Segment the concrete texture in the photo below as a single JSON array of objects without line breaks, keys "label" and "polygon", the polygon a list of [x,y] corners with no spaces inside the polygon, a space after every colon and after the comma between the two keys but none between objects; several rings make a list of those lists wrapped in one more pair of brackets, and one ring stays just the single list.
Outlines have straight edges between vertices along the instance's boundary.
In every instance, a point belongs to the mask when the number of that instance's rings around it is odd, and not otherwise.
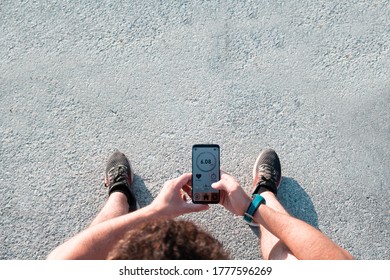
[{"label": "concrete texture", "polygon": [[[390,259],[390,203],[389,199],[390,163],[390,1],[139,1],[43,1],[2,0],[0,7],[0,259],[42,259],[57,245],[86,227],[103,205],[107,195],[102,183],[105,161],[115,148],[127,154],[135,167],[137,195],[142,205],[146,205],[157,195],[164,181],[190,171],[192,143],[216,143],[220,145],[222,169],[236,176],[245,188],[251,185],[251,169],[260,149],[272,146],[280,155],[284,176],[278,197],[291,213],[316,226],[359,259]],[[210,211],[186,216],[208,230],[225,245],[235,259],[260,259],[257,235],[239,219],[218,206],[213,206]]]}]

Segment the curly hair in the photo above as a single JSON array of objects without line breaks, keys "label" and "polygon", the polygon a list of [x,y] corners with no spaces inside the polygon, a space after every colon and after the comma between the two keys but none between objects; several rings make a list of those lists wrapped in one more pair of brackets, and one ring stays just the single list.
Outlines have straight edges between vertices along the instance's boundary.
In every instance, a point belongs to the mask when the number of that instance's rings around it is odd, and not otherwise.
[{"label": "curly hair", "polygon": [[153,221],[145,223],[134,229],[127,232],[123,238],[113,249],[109,254],[107,259],[116,260],[141,260],[139,259],[148,260],[210,260],[229,259],[229,254],[223,248],[221,243],[209,234],[198,227],[193,223],[189,221],[179,220],[165,220],[163,221]]}]

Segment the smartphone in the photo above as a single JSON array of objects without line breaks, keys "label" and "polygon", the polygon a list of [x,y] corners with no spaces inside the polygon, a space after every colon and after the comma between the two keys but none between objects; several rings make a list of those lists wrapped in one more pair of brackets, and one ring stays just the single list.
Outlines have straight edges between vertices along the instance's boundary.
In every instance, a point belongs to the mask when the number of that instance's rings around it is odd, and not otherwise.
[{"label": "smartphone", "polygon": [[220,199],[220,190],[214,190],[211,186],[211,184],[220,180],[220,149],[219,145],[215,144],[197,144],[192,146],[192,199],[193,203],[202,204],[215,204],[219,203]]}]

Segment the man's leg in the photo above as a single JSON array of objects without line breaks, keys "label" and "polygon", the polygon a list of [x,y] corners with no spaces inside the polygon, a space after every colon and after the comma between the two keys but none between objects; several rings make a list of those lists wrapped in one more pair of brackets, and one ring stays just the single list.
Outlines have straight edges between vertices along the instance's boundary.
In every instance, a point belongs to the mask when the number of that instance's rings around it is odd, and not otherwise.
[{"label": "man's leg", "polygon": [[136,200],[132,186],[134,174],[130,162],[124,154],[116,150],[110,157],[107,162],[105,174],[105,185],[109,190],[109,197],[105,205],[93,221],[90,226],[93,226],[108,220],[128,213],[134,211],[139,208]]},{"label": "man's leg", "polygon": [[113,218],[129,213],[129,205],[126,197],[123,193],[119,192],[113,192],[109,197],[105,205],[102,209],[98,214],[90,225],[91,226],[93,226],[100,223]]},{"label": "man's leg", "polygon": [[[277,199],[276,194],[281,181],[281,168],[279,159],[275,151],[271,149],[263,150],[258,157],[254,166],[253,173],[253,187],[251,193],[259,193],[265,198],[267,206],[280,213],[287,215],[289,214],[287,212]],[[280,260],[289,259],[296,259],[295,257],[282,241],[264,227],[260,225],[260,248],[263,259],[276,259]]]},{"label": "man's leg", "polygon": [[260,206],[259,210],[255,214],[256,221],[261,224],[260,228],[261,234],[261,251],[264,259],[353,259],[352,255],[331,240],[317,229],[310,225],[300,220],[289,215],[282,205],[278,201],[276,194],[281,181],[281,171],[279,159],[275,151],[269,149],[262,152],[259,156],[255,164],[253,172],[254,183],[252,193],[260,193],[266,199],[266,205]]},{"label": "man's leg", "polygon": [[[263,258],[269,260],[288,260],[286,259],[292,260],[297,259],[291,252],[283,242],[264,227],[260,225],[260,230],[261,234],[260,239],[260,248]],[[266,201],[266,205],[278,212],[282,214],[289,215],[282,205],[280,203],[274,193],[265,189],[260,189],[260,194],[264,197]]]}]

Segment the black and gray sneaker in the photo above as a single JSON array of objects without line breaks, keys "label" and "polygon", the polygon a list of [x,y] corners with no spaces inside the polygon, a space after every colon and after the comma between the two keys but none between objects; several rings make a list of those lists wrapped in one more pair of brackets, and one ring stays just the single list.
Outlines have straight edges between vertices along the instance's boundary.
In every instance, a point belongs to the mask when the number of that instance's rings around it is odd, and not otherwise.
[{"label": "black and gray sneaker", "polygon": [[281,182],[281,168],[280,161],[276,152],[272,149],[264,149],[259,155],[255,163],[253,170],[253,185],[251,194],[255,194],[259,193],[260,188],[263,187],[274,193],[276,196],[277,190]]},{"label": "black and gray sneaker", "polygon": [[127,198],[129,206],[129,212],[133,211],[139,208],[134,192],[132,185],[134,177],[133,170],[129,161],[125,155],[119,151],[115,151],[110,157],[107,162],[106,166],[105,177],[105,185],[109,190],[109,196],[114,192],[120,192],[124,194]]}]

